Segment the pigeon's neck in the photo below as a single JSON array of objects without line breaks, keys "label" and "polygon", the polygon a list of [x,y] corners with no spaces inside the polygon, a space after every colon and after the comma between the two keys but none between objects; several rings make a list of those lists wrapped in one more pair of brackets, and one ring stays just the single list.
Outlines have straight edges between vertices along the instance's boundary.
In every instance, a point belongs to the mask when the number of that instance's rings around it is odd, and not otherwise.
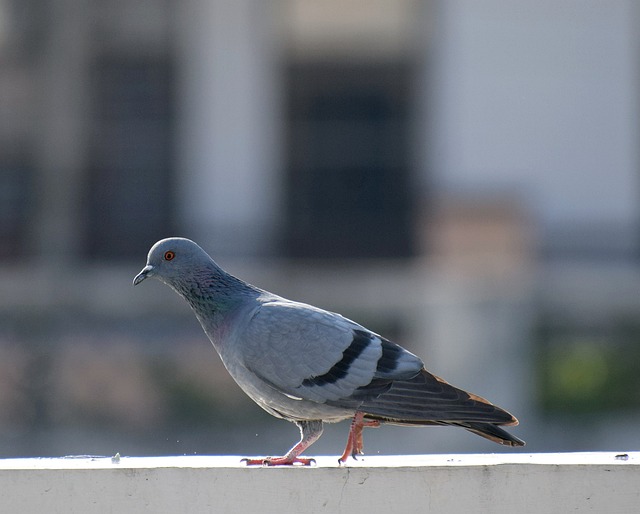
[{"label": "pigeon's neck", "polygon": [[172,285],[177,292],[188,302],[208,336],[216,346],[221,334],[242,307],[250,303],[263,293],[261,290],[227,273],[216,266],[211,268],[195,271],[188,279]]}]

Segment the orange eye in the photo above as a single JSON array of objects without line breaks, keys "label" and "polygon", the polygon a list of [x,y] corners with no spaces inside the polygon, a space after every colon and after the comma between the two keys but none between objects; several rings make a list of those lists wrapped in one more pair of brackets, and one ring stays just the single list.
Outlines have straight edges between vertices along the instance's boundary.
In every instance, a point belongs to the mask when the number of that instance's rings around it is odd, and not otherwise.
[{"label": "orange eye", "polygon": [[174,259],[175,255],[176,254],[172,251],[168,251],[164,253],[164,258],[166,261],[170,261]]}]

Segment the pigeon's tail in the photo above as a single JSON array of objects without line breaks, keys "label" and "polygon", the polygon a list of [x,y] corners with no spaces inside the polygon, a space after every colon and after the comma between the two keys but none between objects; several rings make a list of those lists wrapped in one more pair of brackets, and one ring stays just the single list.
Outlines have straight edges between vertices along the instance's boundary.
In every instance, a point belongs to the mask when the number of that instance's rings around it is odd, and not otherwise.
[{"label": "pigeon's tail", "polygon": [[374,398],[365,399],[358,408],[367,418],[393,424],[414,426],[433,425],[449,425],[458,426],[500,444],[512,446],[523,446],[525,442],[498,427],[500,425],[515,426],[519,422],[514,416],[483,398],[455,387],[423,369],[420,373],[411,379],[392,382],[385,392]]},{"label": "pigeon's tail", "polygon": [[466,429],[471,432],[497,443],[508,446],[517,447],[524,446],[526,442],[509,433],[498,426],[490,423],[460,423],[456,425]]}]

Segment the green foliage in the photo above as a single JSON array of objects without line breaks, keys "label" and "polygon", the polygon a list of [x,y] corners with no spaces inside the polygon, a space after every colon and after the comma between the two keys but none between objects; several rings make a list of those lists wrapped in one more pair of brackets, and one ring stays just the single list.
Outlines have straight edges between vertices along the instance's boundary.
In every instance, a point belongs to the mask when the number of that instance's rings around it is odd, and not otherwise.
[{"label": "green foliage", "polygon": [[598,327],[587,330],[570,326],[550,325],[540,327],[538,343],[539,399],[544,412],[570,415],[600,415],[604,413],[637,411],[640,407],[640,325],[626,322],[616,322],[607,327]]}]

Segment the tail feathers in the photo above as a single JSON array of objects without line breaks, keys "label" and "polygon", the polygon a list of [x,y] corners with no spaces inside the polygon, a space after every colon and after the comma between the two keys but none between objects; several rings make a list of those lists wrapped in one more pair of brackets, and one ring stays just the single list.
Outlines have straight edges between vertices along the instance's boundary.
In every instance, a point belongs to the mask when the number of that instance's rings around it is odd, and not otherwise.
[{"label": "tail feathers", "polygon": [[520,447],[525,446],[526,442],[516,437],[499,427],[489,423],[460,423],[455,425],[457,425],[469,431],[499,444],[515,447]]},{"label": "tail feathers", "polygon": [[429,425],[451,425],[458,426],[497,443],[512,446],[524,446],[523,441],[498,427],[498,425],[517,425],[518,421],[514,416],[483,398],[455,387],[423,369],[420,373],[411,379],[392,382],[391,386],[387,391],[372,399],[365,400],[358,408],[368,418],[393,424],[418,426]]},{"label": "tail feathers", "polygon": [[516,425],[519,421],[509,413],[481,397],[452,386],[442,379],[423,370],[410,380],[393,381],[386,392],[361,402],[358,409],[366,414],[391,421],[398,420],[404,424],[414,423],[420,425],[429,422],[482,422],[500,425]]}]

